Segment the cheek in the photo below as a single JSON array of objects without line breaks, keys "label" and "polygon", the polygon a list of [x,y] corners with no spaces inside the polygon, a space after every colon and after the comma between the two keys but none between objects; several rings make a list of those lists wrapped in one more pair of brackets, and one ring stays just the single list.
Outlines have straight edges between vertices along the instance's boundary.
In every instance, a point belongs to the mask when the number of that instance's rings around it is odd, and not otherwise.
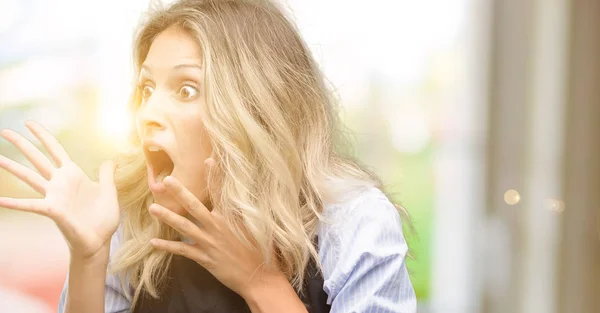
[{"label": "cheek", "polygon": [[184,121],[183,135],[180,142],[181,152],[187,166],[194,170],[194,173],[198,173],[199,170],[203,170],[205,166],[204,161],[212,155],[212,143],[210,138],[199,117],[198,117],[193,120],[189,119]]},{"label": "cheek", "polygon": [[199,115],[197,112],[189,112],[188,116],[180,119],[179,127],[178,131],[179,135],[178,142],[180,162],[180,168],[176,168],[176,175],[193,194],[202,201],[205,196],[206,181],[207,169],[204,161],[212,155],[212,145]]},{"label": "cheek", "polygon": [[190,154],[186,159],[185,164],[182,168],[178,169],[174,172],[174,176],[178,178],[185,187],[187,189],[199,200],[204,201],[206,197],[207,173],[208,175],[207,169],[203,162],[198,158],[194,158],[194,154]]},{"label": "cheek", "polygon": [[[182,109],[178,114],[179,125],[186,131],[193,134],[198,134],[204,130],[203,122],[202,119],[202,115],[199,109],[195,107],[191,108]],[[200,104],[190,104],[195,106]]]}]

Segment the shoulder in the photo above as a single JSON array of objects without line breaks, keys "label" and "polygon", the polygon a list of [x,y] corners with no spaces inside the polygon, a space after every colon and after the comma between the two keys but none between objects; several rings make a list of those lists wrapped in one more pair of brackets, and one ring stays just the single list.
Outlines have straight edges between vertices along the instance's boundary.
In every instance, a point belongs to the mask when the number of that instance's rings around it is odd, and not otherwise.
[{"label": "shoulder", "polygon": [[362,233],[376,230],[370,228],[377,226],[377,228],[386,227],[382,230],[389,230],[401,231],[401,220],[399,212],[394,205],[381,190],[375,187],[370,187],[360,191],[354,192],[343,201],[327,205],[324,210],[323,217],[318,229],[318,235],[323,238],[333,235],[341,235],[347,233]]},{"label": "shoulder", "polygon": [[356,194],[343,202],[329,205],[324,209],[323,218],[318,228],[319,244],[319,255],[327,288],[331,293],[342,287],[340,285],[349,278],[350,273],[369,269],[369,265],[373,266],[390,258],[396,258],[403,264],[408,248],[403,234],[401,218],[399,212],[382,191],[375,187],[371,187]]}]

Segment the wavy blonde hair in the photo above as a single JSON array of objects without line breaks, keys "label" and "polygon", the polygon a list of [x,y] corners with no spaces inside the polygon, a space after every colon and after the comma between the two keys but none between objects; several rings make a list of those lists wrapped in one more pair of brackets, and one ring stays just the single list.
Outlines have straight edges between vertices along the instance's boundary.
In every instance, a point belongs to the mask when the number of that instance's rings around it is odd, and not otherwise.
[{"label": "wavy blonde hair", "polygon": [[[339,119],[335,98],[294,24],[285,17],[284,10],[272,2],[259,0],[183,0],[165,8],[154,9],[136,36],[134,58],[138,74],[154,38],[167,27],[176,26],[196,39],[202,53],[205,71],[204,90],[206,97],[202,119],[212,142],[216,165],[208,175],[208,197],[214,208],[218,209],[242,241],[262,252],[267,264],[276,263],[297,291],[301,291],[305,268],[311,258],[319,262],[313,239],[325,204],[337,202],[347,191],[373,187],[382,188],[381,181],[349,155],[349,141]],[[180,239],[177,233],[148,214],[147,208],[153,201],[146,182],[146,165],[138,140],[133,133],[135,150],[118,157],[116,177],[119,200],[124,211],[122,223],[123,235],[121,248],[111,263],[111,271],[120,273],[124,286],[126,280],[134,291],[132,301],[134,306],[143,291],[157,298],[172,256],[153,249],[149,243],[151,238]],[[136,107],[141,100],[137,89],[132,103]],[[241,232],[240,223],[248,230]]]}]

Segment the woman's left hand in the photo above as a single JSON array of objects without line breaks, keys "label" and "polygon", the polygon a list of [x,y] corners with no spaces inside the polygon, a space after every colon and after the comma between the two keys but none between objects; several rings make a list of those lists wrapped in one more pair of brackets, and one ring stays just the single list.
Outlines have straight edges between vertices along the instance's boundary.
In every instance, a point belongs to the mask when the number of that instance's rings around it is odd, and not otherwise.
[{"label": "woman's left hand", "polygon": [[215,210],[209,211],[202,202],[198,199],[174,177],[166,177],[163,182],[166,188],[174,197],[189,213],[192,217],[199,221],[200,227],[188,219],[163,207],[159,204],[153,203],[149,208],[151,214],[194,241],[194,244],[176,241],[171,241],[155,238],[151,240],[152,247],[194,260],[208,271],[223,284],[245,298],[257,282],[260,283],[261,278],[272,277],[282,278],[283,274],[276,268],[267,269],[264,265],[264,260],[258,249],[250,249],[242,243],[238,239],[225,223],[225,219]]}]

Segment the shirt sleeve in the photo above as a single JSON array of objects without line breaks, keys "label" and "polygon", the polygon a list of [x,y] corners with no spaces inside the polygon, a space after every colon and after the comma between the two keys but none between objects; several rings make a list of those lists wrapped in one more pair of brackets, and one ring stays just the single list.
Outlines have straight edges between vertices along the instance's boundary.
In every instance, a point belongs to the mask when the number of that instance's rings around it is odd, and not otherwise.
[{"label": "shirt sleeve", "polygon": [[333,222],[329,225],[322,227],[319,240],[319,251],[324,277],[324,289],[328,296],[328,302],[331,306],[331,313],[377,312],[382,313],[417,313],[416,297],[406,268],[405,259],[408,249],[402,230],[400,215],[395,207],[379,189],[373,188],[359,197],[355,203],[337,211]]},{"label": "shirt sleeve", "polygon": [[[116,274],[107,274],[105,286],[105,313],[131,313],[131,303],[126,297],[119,278]],[[109,260],[112,260],[112,257],[119,247],[122,236],[122,228],[120,227],[111,238],[110,251],[110,255]],[[58,313],[64,313],[68,288],[68,282],[69,272],[67,275],[58,304]]]}]

